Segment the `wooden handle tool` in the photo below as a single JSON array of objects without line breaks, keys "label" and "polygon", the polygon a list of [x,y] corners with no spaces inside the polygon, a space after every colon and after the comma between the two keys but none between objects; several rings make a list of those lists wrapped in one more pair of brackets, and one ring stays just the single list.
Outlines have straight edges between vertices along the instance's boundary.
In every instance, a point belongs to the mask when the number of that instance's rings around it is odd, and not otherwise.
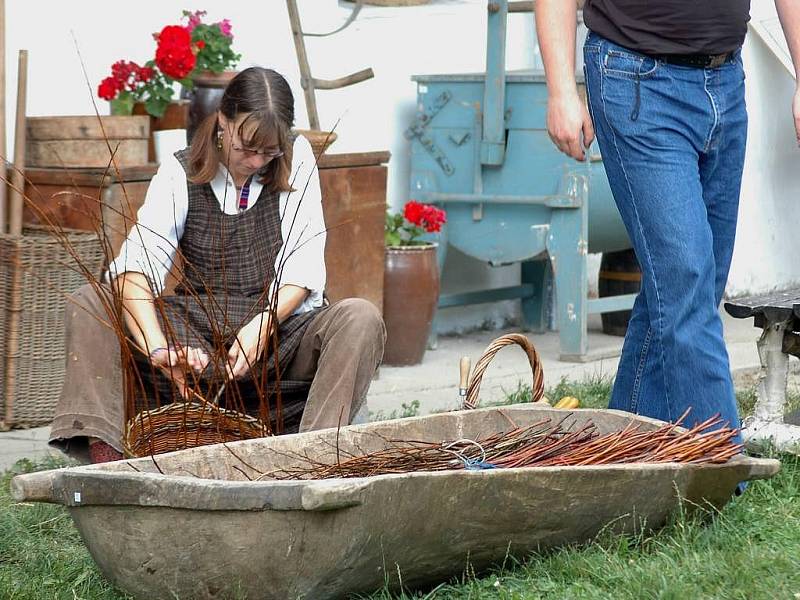
[{"label": "wooden handle tool", "polygon": [[471,366],[471,359],[467,356],[463,356],[460,360],[459,367],[460,371],[459,386],[459,404],[462,408],[466,397]]}]

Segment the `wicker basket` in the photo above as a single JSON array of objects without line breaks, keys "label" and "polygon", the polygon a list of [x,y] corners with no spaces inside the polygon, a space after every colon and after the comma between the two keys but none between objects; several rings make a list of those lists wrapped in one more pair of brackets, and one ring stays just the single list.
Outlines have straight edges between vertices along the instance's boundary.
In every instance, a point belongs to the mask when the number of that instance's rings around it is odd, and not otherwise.
[{"label": "wicker basket", "polygon": [[544,378],[542,362],[535,348],[525,335],[517,333],[511,333],[496,338],[486,349],[476,364],[471,376],[462,408],[467,409],[476,409],[479,403],[479,392],[483,376],[490,363],[499,350],[510,345],[518,345],[526,352],[532,372],[532,395],[531,402],[537,403],[544,397]]},{"label": "wicker basket", "polygon": [[[30,228],[20,237],[0,234],[0,383],[0,429],[31,427],[46,424],[52,420],[63,382],[65,365],[64,328],[65,296],[87,282],[74,260],[52,232],[44,228]],[[92,232],[65,230],[65,236],[78,256],[81,264],[98,277],[103,266],[104,253],[98,236]],[[10,347],[15,328],[18,341],[16,351]]]},{"label": "wicker basket", "polygon": [[210,402],[203,404],[192,402],[182,403],[178,402],[165,405],[156,409],[142,411],[128,421],[123,440],[124,453],[130,457],[140,457],[160,454],[204,445],[265,437],[270,435],[268,426],[258,419],[238,412],[221,408]]}]

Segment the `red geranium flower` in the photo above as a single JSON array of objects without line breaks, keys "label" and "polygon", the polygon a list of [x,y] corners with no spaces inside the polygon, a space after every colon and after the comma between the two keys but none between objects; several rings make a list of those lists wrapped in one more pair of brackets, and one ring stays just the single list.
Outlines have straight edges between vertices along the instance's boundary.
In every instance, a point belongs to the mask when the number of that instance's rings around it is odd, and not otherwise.
[{"label": "red geranium flower", "polygon": [[194,67],[196,60],[195,55],[192,51],[190,33],[182,26],[165,26],[157,36],[158,45],[156,51],[155,62],[164,74],[171,78],[179,80],[187,77]]},{"label": "red geranium flower", "polygon": [[235,66],[240,56],[232,51],[232,38],[230,22],[226,19],[214,24],[202,23],[206,11],[183,12],[187,25],[170,25],[152,35],[156,42],[155,58],[141,66],[131,61],[119,60],[111,66],[111,76],[102,80],[97,89],[98,97],[111,102],[111,114],[131,114],[135,102],[144,102],[147,113],[156,117],[162,116],[173,94],[172,85],[175,80],[183,84],[196,72],[208,71],[219,73]]},{"label": "red geranium flower", "polygon": [[153,69],[149,67],[142,67],[138,70],[136,78],[140,82],[146,82],[151,80],[155,74]]},{"label": "red geranium flower", "polygon": [[107,77],[102,80],[98,87],[98,96],[102,99],[110,101],[114,99],[121,88],[118,81],[113,77]]},{"label": "red geranium flower", "polygon": [[431,205],[424,205],[422,212],[422,225],[428,233],[440,232],[442,224],[446,223],[446,216],[445,212]]},{"label": "red geranium flower", "polygon": [[422,221],[424,209],[424,205],[414,200],[407,202],[404,208],[404,218],[417,227],[422,225]]},{"label": "red geranium flower", "polygon": [[402,214],[387,213],[385,223],[385,242],[387,246],[396,246],[419,245],[427,243],[418,239],[425,233],[436,233],[441,231],[442,226],[446,221],[446,215],[445,211],[429,204],[425,204],[415,200],[411,200],[405,204]]}]

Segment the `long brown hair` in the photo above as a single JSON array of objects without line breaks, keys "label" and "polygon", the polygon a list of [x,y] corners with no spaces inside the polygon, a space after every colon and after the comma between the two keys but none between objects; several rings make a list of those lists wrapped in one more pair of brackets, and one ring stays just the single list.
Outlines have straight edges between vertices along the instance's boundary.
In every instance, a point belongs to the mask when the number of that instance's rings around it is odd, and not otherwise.
[{"label": "long brown hair", "polygon": [[[258,173],[260,180],[270,192],[292,191],[290,182],[292,158],[293,136],[291,130],[294,124],[294,98],[290,87],[285,78],[274,70],[258,67],[250,67],[237,74],[225,88],[218,110],[232,123],[242,113],[249,113],[248,117],[239,125],[238,133],[246,147],[263,148],[277,137],[278,146],[284,154],[272,160]],[[189,157],[189,180],[194,183],[207,183],[213,180],[218,170],[219,157],[217,149],[217,111],[203,120],[193,136]],[[244,125],[255,121],[256,126],[248,138],[244,139]]]}]

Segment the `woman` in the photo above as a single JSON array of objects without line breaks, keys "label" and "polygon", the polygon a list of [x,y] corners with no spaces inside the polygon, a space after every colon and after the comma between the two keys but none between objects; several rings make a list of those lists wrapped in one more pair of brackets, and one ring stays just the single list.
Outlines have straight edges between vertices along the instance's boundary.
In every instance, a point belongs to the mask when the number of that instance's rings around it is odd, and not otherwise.
[{"label": "woman", "polygon": [[[183,398],[208,397],[212,394],[230,407],[262,410],[278,377],[284,394],[301,389],[300,402],[284,403],[283,417],[288,421],[296,416],[301,431],[350,423],[362,406],[370,381],[382,357],[385,333],[379,313],[368,301],[352,298],[325,307],[325,227],[314,157],[307,139],[293,136],[294,104],[290,88],[283,77],[270,69],[248,68],[236,76],[225,89],[218,112],[208,117],[196,131],[192,145],[164,161],[152,181],[134,226],[107,273],[112,293],[122,306],[119,330],[125,330],[136,374],[127,378],[137,390],[134,411]],[[91,461],[120,458],[123,416],[121,376],[108,359],[110,351],[120,356],[113,330],[100,322],[111,303],[89,285],[78,291],[67,311],[68,372],[51,434],[51,443],[74,452],[88,438]],[[175,265],[180,256],[175,295],[163,295],[168,275]]]}]

